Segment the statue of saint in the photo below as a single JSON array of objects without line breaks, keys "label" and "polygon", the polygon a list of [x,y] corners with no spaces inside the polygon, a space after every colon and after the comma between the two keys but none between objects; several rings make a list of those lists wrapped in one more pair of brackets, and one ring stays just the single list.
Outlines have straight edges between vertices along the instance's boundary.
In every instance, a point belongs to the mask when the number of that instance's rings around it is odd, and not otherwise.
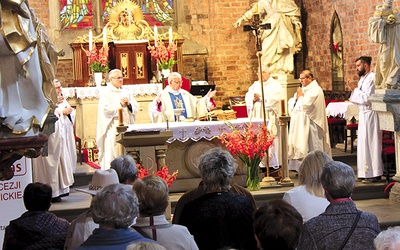
[{"label": "statue of saint", "polygon": [[5,113],[1,115],[6,117],[4,124],[11,129],[12,134],[24,134],[31,130],[32,126],[42,126],[46,118],[51,106],[55,103],[56,95],[51,83],[54,77],[54,67],[57,63],[57,54],[54,49],[46,39],[44,30],[40,28],[40,24],[29,7],[27,0],[1,0],[0,5],[0,19],[2,22],[0,40],[0,83],[1,87],[0,100],[0,105]]},{"label": "statue of saint", "polygon": [[271,23],[271,29],[261,30],[262,54],[261,63],[269,67],[271,74],[278,73],[292,73],[294,68],[294,62],[293,55],[301,50],[302,44],[301,33],[302,25],[300,21],[300,11],[294,0],[260,0],[251,6],[251,9],[244,13],[233,25],[235,27],[239,27],[243,21],[250,21],[254,14],[259,14],[261,23],[262,24]]},{"label": "statue of saint", "polygon": [[391,89],[398,89],[400,80],[400,14],[396,8],[393,8],[393,0],[383,0],[383,3],[377,6],[373,17],[369,18],[369,29],[368,31],[369,37],[374,43],[378,43],[380,47],[379,50],[375,73],[376,73],[374,82],[377,88],[384,89],[386,88]]}]

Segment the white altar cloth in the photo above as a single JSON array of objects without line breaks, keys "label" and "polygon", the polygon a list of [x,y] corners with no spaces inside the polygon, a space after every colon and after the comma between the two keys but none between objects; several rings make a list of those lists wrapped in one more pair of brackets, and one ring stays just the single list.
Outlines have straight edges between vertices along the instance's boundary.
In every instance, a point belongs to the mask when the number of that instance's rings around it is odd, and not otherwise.
[{"label": "white altar cloth", "polygon": [[328,117],[330,116],[335,117],[345,118],[346,120],[350,120],[354,117],[357,121],[358,119],[359,110],[358,105],[357,105],[350,102],[330,102],[326,108],[326,112]]},{"label": "white altar cloth", "polygon": [[[76,94],[77,99],[90,99],[94,98],[98,99],[99,98],[100,90],[105,87],[101,86],[102,87],[83,87],[63,88],[62,90],[63,96],[66,98],[74,98]],[[123,85],[123,88],[127,88],[134,96],[136,96],[155,95],[162,91],[162,84],[135,84],[131,85]]]},{"label": "white altar cloth", "polygon": [[[167,143],[171,143],[175,141],[185,142],[190,139],[194,141],[198,141],[202,139],[205,139],[209,141],[218,136],[223,132],[232,132],[231,128],[227,125],[226,121],[195,121],[193,122],[173,122],[169,123],[169,129],[173,131],[173,136],[167,140]],[[127,132],[135,131],[142,132],[159,131],[163,131],[167,129],[167,123],[150,123],[148,124],[133,124],[128,126]],[[238,118],[239,119],[228,121],[237,129],[242,131],[246,124],[250,124],[250,118]],[[256,125],[264,123],[262,119],[253,118],[251,122]]]}]

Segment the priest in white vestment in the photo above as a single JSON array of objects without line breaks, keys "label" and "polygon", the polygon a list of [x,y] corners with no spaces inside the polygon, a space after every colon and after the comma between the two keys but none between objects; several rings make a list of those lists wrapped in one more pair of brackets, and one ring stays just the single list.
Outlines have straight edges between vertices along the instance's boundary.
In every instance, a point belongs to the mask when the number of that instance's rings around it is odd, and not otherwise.
[{"label": "priest in white vestment", "polygon": [[[204,97],[200,98],[195,97],[187,91],[181,88],[182,84],[182,78],[180,74],[176,72],[172,72],[168,78],[169,85],[160,93],[157,96],[149,106],[149,113],[153,122],[163,122],[167,120],[170,121],[177,121],[177,119],[193,118],[197,119],[216,107],[215,104],[211,98],[215,96],[216,91],[209,91]],[[184,109],[180,117],[176,117],[174,113],[174,109]]]},{"label": "priest in white vestment", "polygon": [[[268,159],[270,167],[279,167],[281,162],[280,143],[280,137],[278,118],[280,110],[280,102],[282,91],[281,84],[270,76],[270,69],[266,66],[262,66],[262,74],[264,93],[265,114],[268,121],[268,128],[271,133],[277,135],[274,140],[273,145],[269,148]],[[263,111],[261,85],[259,81],[255,81],[249,88],[246,94],[245,98],[247,109],[248,117],[263,118]],[[261,162],[260,167],[265,167],[266,163],[266,158]]]},{"label": "priest in white vestment", "polygon": [[75,140],[74,129],[73,125],[75,116],[75,111],[63,97],[61,83],[55,78],[53,82],[58,98],[58,102],[57,107],[54,112],[58,119],[55,123],[55,131],[48,137],[48,156],[41,156],[32,159],[33,161],[33,181],[49,184],[52,188],[53,193],[52,194],[53,202],[60,201],[62,196],[68,195],[70,188],[69,188],[74,182],[73,173],[76,169],[77,156]]},{"label": "priest in white vestment", "polygon": [[301,161],[308,153],[314,150],[320,150],[331,156],[331,152],[329,132],[326,111],[325,100],[323,90],[313,78],[312,73],[308,70],[303,70],[300,75],[300,79],[302,86],[298,88],[297,93],[295,93],[294,97],[289,99],[288,104],[289,114],[291,118],[290,121],[288,148],[289,170],[294,170],[298,171]]},{"label": "priest in white vestment", "polygon": [[101,88],[98,106],[97,128],[96,141],[98,152],[98,162],[102,169],[105,170],[110,168],[110,164],[113,159],[122,154],[119,150],[119,144],[116,143],[117,128],[118,124],[118,110],[122,109],[123,122],[127,125],[135,123],[135,116],[139,109],[139,105],[132,94],[128,90],[123,88],[123,76],[121,70],[117,69],[109,71],[109,78],[111,82],[106,87]]},{"label": "priest in white vestment", "polygon": [[357,174],[359,179],[368,178],[362,181],[366,183],[379,181],[383,173],[383,165],[381,156],[382,144],[382,133],[380,129],[379,118],[377,112],[372,109],[370,101],[368,101],[368,97],[375,92],[375,85],[374,83],[375,73],[370,71],[370,66],[372,58],[367,56],[362,56],[356,60],[356,64],[357,72],[360,77],[359,83],[355,86],[348,83],[349,88],[353,91],[350,97],[350,101],[358,105],[359,109],[358,131],[357,140]]}]

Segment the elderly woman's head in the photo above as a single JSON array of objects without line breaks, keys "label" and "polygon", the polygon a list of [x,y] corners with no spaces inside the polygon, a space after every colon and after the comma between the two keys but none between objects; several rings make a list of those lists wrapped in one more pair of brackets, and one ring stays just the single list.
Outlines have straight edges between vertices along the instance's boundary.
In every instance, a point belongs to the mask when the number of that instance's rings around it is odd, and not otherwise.
[{"label": "elderly woman's head", "polygon": [[181,88],[182,84],[182,76],[177,72],[171,72],[168,78],[168,83],[171,88],[175,91],[177,91]]},{"label": "elderly woman's head", "polygon": [[308,192],[317,196],[324,197],[324,192],[321,184],[321,180],[320,180],[323,168],[325,164],[333,160],[329,155],[324,152],[319,150],[315,150],[307,154],[307,155],[303,160],[299,168],[299,185],[305,185]]},{"label": "elderly woman's head", "polygon": [[168,195],[169,191],[167,184],[164,180],[157,176],[149,175],[141,179],[139,179],[133,184],[133,188],[139,200],[139,209],[140,215],[145,217],[154,216],[160,215],[164,213],[167,206],[168,201],[169,197]]},{"label": "elderly woman's head", "polygon": [[91,208],[94,223],[100,224],[100,227],[111,227],[115,229],[128,228],[134,221],[138,214],[138,200],[131,186],[122,184],[112,184],[103,188],[97,195],[93,197],[90,208]]},{"label": "elderly woman's head", "polygon": [[231,154],[227,151],[218,147],[211,149],[200,157],[199,169],[200,173],[206,192],[214,192],[229,191],[231,182],[237,167],[236,161]]},{"label": "elderly woman's head", "polygon": [[336,161],[332,161],[325,164],[321,177],[321,181],[322,185],[326,192],[328,200],[342,198],[349,198],[353,191],[355,183],[355,177],[354,170],[348,165],[342,162]]},{"label": "elderly woman's head", "polygon": [[128,184],[132,185],[135,180],[136,180],[137,176],[136,163],[132,156],[130,155],[125,155],[117,157],[109,164],[111,165],[111,169],[113,169],[117,172],[119,180],[120,183],[124,184]]}]

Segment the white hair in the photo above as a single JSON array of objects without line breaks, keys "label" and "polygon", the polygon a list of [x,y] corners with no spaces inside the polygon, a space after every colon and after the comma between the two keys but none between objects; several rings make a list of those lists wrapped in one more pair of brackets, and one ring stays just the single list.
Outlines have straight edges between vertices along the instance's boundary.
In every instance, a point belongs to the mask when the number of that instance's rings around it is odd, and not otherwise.
[{"label": "white hair", "polygon": [[374,245],[376,250],[396,250],[400,248],[400,226],[395,226],[397,227],[391,227],[379,233],[378,235],[374,240]]}]

